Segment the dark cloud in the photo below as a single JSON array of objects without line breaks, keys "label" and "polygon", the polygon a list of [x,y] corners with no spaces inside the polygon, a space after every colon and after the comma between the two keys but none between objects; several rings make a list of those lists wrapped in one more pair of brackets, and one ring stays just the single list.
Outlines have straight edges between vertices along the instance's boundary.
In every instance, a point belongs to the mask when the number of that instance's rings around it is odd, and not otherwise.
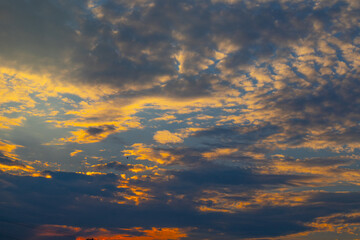
[{"label": "dark cloud", "polygon": [[[357,162],[352,156],[326,157],[313,157],[303,158],[285,157],[281,155],[280,157],[275,155],[271,159],[266,162],[270,168],[274,161],[280,162],[285,165],[296,166],[300,169],[305,168],[305,172],[311,173],[312,168],[323,168],[324,172],[324,177],[328,177],[327,174],[339,174],[353,171],[351,165]],[[321,177],[321,175],[313,175],[314,178]],[[294,170],[296,171],[296,167]]]},{"label": "dark cloud", "polygon": [[[205,62],[213,59],[222,42],[227,42],[239,50],[232,51],[221,65],[236,72],[239,66],[248,65],[261,58],[274,56],[282,49],[286,49],[289,44],[304,38],[310,34],[315,34],[312,27],[314,19],[320,20],[326,25],[340,12],[344,5],[331,5],[327,8],[314,11],[312,1],[286,8],[275,1],[264,3],[250,7],[242,2],[230,5],[223,3],[212,3],[206,0],[196,1],[167,1],[157,0],[147,4],[134,3],[135,7],[131,7],[127,1],[105,1],[90,9],[85,1],[74,3],[70,1],[22,1],[1,3],[2,14],[1,37],[2,63],[5,65],[18,66],[28,69],[46,70],[65,80],[102,84],[109,84],[119,87],[133,85],[149,87],[159,82],[159,78],[168,75],[172,80],[160,87],[154,87],[155,94],[184,97],[211,94],[213,82],[219,76],[201,73]],[[183,74],[179,74],[176,56],[181,50],[185,54],[182,61]]]},{"label": "dark cloud", "polygon": [[25,167],[25,165],[20,162],[21,161],[11,159],[5,156],[0,152],[0,163],[5,165],[12,166],[16,166]]},{"label": "dark cloud", "polygon": [[270,123],[263,123],[265,124],[260,124],[256,126],[247,124],[244,124],[240,126],[234,126],[226,127],[228,126],[217,127],[213,127],[203,130],[197,132],[192,136],[198,137],[212,138],[216,138],[218,140],[217,143],[221,142],[225,143],[228,142],[228,147],[232,142],[234,145],[242,143],[246,144],[251,145],[257,141],[264,139],[282,131],[282,127],[280,126],[274,125]]},{"label": "dark cloud", "polygon": [[[26,171],[24,172],[31,171],[32,169],[32,167],[28,166],[29,165],[23,163],[21,160],[13,159],[4,155],[0,150],[0,172],[3,171],[7,172],[8,171]],[[1,169],[4,167],[5,167],[5,169]],[[4,166],[1,166],[2,165]]]},{"label": "dark cloud", "polygon": [[3,1],[0,3],[1,15],[1,35],[0,48],[2,53],[1,58],[2,63],[6,65],[13,65],[15,60],[17,65],[26,69],[31,68],[38,70],[43,70],[41,66],[57,66],[60,74],[61,68],[66,65],[65,59],[70,57],[70,53],[76,48],[76,43],[75,39],[76,35],[75,31],[77,19],[81,13],[81,9],[85,6],[81,3],[76,3],[70,6],[68,1],[56,1],[46,2],[34,0],[36,1],[31,1],[7,2]]},{"label": "dark cloud", "polygon": [[134,166],[129,164],[127,165],[125,165],[119,162],[113,161],[108,163],[93,165],[92,168],[94,168],[96,170],[109,170],[113,169],[119,171],[127,171],[133,168],[134,168]]},{"label": "dark cloud", "polygon": [[318,167],[337,166],[348,165],[352,163],[355,160],[347,159],[341,159],[337,157],[327,157],[329,158],[323,157],[315,157],[311,158],[307,158],[302,160],[297,160],[296,162],[302,165],[310,167]]},{"label": "dark cloud", "polygon": [[116,128],[114,126],[110,125],[104,125],[106,126],[96,127],[90,127],[85,131],[90,135],[95,136],[102,133],[109,131],[114,131]]},{"label": "dark cloud", "polygon": [[[357,104],[360,95],[358,87],[360,83],[356,77],[349,75],[344,78],[340,83],[337,79],[333,78],[326,84],[318,87],[316,83],[306,88],[292,88],[289,86],[280,91],[267,96],[262,96],[261,101],[264,105],[264,110],[279,113],[273,117],[271,123],[278,126],[278,129],[282,129],[287,138],[282,140],[290,146],[295,146],[303,144],[310,140],[314,140],[325,141],[333,145],[344,146],[348,144],[357,144],[359,139],[359,132],[360,110]],[[314,135],[310,132],[315,129],[321,129],[322,133]]]},{"label": "dark cloud", "polygon": [[183,183],[189,183],[195,186],[205,186],[228,185],[253,185],[254,187],[259,186],[270,185],[289,184],[293,181],[304,179],[307,179],[300,176],[272,175],[264,175],[253,173],[251,170],[232,167],[227,167],[215,165],[207,164],[207,166],[201,166],[196,169],[193,169],[189,171],[181,171],[173,174],[178,178],[179,182]]},{"label": "dark cloud", "polygon": [[[115,204],[112,199],[121,199],[122,189],[116,187],[120,180],[114,175],[106,175],[88,176],[80,174],[61,172],[46,172],[53,177],[49,179],[1,174],[1,181],[12,183],[0,189],[2,195],[8,198],[2,198],[1,217],[2,226],[17,226],[23,224],[26,232],[26,228],[34,229],[42,224],[65,225],[86,228],[100,227],[105,228],[124,228],[141,227],[145,228],[158,227],[198,227],[190,235],[189,239],[198,234],[205,236],[209,234],[208,229],[212,229],[213,235],[209,239],[217,239],[223,235],[222,239],[276,236],[304,231],[310,229],[302,224],[311,221],[315,218],[341,212],[356,211],[360,206],[355,193],[335,193],[331,194],[321,193],[314,194],[311,203],[296,207],[267,207],[235,213],[207,212],[199,212],[196,208],[197,204],[187,196],[182,200],[176,201],[170,196],[160,191],[175,189],[174,181],[187,185],[194,184],[209,187],[220,184],[230,189],[239,184],[281,184],[291,179],[287,176],[266,176],[246,174],[242,171],[238,172],[239,177],[221,169],[218,174],[214,171],[204,171],[209,174],[200,173],[196,170],[188,173],[179,173],[175,180],[166,185],[160,182],[141,183],[134,180],[130,183],[141,187],[145,184],[152,189],[152,194],[158,193],[157,200],[143,203],[137,206],[129,204]],[[16,231],[8,231],[16,227],[1,230],[3,234],[16,237],[22,235]],[[193,191],[186,191],[186,195],[197,194]],[[233,177],[236,183],[226,180]],[[240,190],[234,188],[235,193]],[[224,174],[220,178],[220,173]]]}]

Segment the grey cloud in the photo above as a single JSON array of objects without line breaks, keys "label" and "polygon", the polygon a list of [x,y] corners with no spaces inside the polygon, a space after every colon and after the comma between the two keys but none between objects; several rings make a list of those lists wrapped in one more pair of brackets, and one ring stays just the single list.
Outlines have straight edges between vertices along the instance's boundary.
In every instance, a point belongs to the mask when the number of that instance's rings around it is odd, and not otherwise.
[{"label": "grey cloud", "polygon": [[282,129],[281,126],[274,125],[270,123],[264,123],[257,126],[250,125],[246,125],[246,124],[234,127],[235,126],[225,127],[227,126],[219,127],[213,127],[203,130],[196,132],[193,136],[200,137],[204,137],[219,138],[219,141],[225,142],[228,138],[232,141],[236,142],[236,140],[244,142],[251,144],[261,139],[265,139],[270,136],[277,133],[281,132]]},{"label": "grey cloud", "polygon": [[96,127],[90,127],[85,131],[90,135],[91,135],[95,136],[104,132],[110,131],[114,131],[115,129],[116,128],[112,125],[104,125],[106,126]]},{"label": "grey cloud", "polygon": [[313,178],[312,176],[288,175],[262,174],[258,173],[253,169],[227,166],[205,162],[199,163],[188,170],[168,171],[165,174],[173,177],[168,180],[157,182],[135,180],[130,182],[134,184],[146,188],[150,188],[152,195],[157,196],[153,201],[164,201],[170,197],[165,193],[171,193],[175,195],[183,195],[182,199],[172,199],[173,204],[185,204],[192,208],[198,204],[194,204],[194,200],[201,197],[204,191],[228,189],[226,191],[234,193],[243,193],[248,191],[273,188],[276,186],[294,186],[303,181],[307,181]]},{"label": "grey cloud", "polygon": [[[313,157],[301,159],[297,159],[290,157],[286,157],[286,158],[281,160],[283,161],[291,163],[296,163],[296,164],[308,167],[333,167],[346,166],[352,164],[355,160],[350,157],[346,158],[336,157]],[[272,158],[276,160],[277,157]]]},{"label": "grey cloud", "polygon": [[0,3],[1,19],[0,30],[1,28],[1,39],[0,44],[1,56],[1,61],[5,66],[10,64],[13,66],[19,65],[25,69],[32,68],[35,70],[40,70],[42,65],[47,66],[58,66],[59,74],[62,70],[60,69],[65,66],[65,59],[71,56],[69,55],[76,47],[74,25],[78,16],[77,14],[82,7],[80,2],[70,6],[69,2],[63,1],[23,1],[13,2],[3,1]]},{"label": "grey cloud", "polygon": [[[3,64],[15,66],[13,61],[17,61],[16,65],[29,69],[42,69],[50,72],[64,80],[101,84],[109,84],[119,87],[133,85],[150,87],[159,81],[159,77],[167,75],[173,79],[161,89],[155,88],[153,93],[183,97],[212,93],[210,78],[218,78],[218,75],[208,76],[199,74],[201,69],[196,66],[204,59],[213,59],[219,43],[228,40],[241,49],[230,54],[223,63],[226,68],[235,69],[241,65],[248,65],[258,58],[274,56],[277,50],[286,48],[288,43],[296,41],[310,34],[314,34],[311,25],[315,17],[327,24],[338,11],[326,9],[320,13],[308,14],[314,6],[310,3],[286,9],[276,2],[267,2],[255,7],[249,8],[243,3],[229,5],[222,3],[213,4],[209,1],[164,1],[158,0],[148,4],[141,4],[129,9],[129,2],[104,1],[97,9],[102,12],[102,17],[97,18],[86,5],[85,1],[74,3],[70,1],[22,1],[1,3],[4,21],[0,26],[2,34],[1,47]],[[175,54],[182,49],[194,53],[191,58],[185,59],[184,67],[196,71],[185,78],[178,74]]]},{"label": "grey cloud", "polygon": [[326,130],[314,137],[316,139],[322,139],[340,146],[354,143],[358,143],[359,130],[360,110],[357,103],[360,95],[358,87],[360,83],[356,77],[350,75],[341,80],[333,78],[326,84],[322,86],[313,85],[307,88],[295,88],[287,87],[282,90],[270,95],[263,97],[260,101],[265,105],[264,110],[278,112],[282,115],[280,116],[275,116],[271,124],[279,125],[279,129],[284,129],[287,137],[286,143],[293,146],[300,145],[307,141],[313,137],[309,130],[312,129],[321,129]]},{"label": "grey cloud", "polygon": [[247,169],[247,170],[239,168],[218,166],[218,165],[211,166],[211,164],[206,164],[212,167],[204,166],[188,171],[182,171],[173,174],[178,177],[180,182],[188,182],[195,185],[203,185],[207,186],[220,185],[248,185],[259,186],[270,185],[287,184],[291,184],[291,181],[305,179],[308,177],[304,178],[300,176],[272,175],[266,175],[258,174],[254,173]]},{"label": "grey cloud", "polygon": [[125,165],[119,162],[113,161],[108,163],[93,165],[92,168],[94,168],[96,170],[109,170],[113,169],[119,171],[127,171],[133,168],[133,166],[129,164]]}]

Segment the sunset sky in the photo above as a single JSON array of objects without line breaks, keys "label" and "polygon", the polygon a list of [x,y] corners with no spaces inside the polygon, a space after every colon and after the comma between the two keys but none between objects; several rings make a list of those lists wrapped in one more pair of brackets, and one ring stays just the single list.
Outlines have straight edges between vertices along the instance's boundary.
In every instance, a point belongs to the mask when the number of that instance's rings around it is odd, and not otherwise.
[{"label": "sunset sky", "polygon": [[102,240],[348,240],[360,239],[360,0],[0,0],[0,240],[84,240],[91,238]]}]

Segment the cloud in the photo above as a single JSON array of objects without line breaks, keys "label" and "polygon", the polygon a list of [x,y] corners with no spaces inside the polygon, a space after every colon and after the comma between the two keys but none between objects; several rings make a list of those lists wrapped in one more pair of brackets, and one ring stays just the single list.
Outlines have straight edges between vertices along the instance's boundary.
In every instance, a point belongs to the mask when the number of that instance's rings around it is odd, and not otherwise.
[{"label": "cloud", "polygon": [[[211,79],[218,77],[214,74],[201,72],[216,67],[214,60],[220,51],[224,53],[220,69],[233,71],[239,66],[251,64],[254,60],[273,56],[279,49],[283,49],[313,33],[313,20],[326,24],[343,9],[341,5],[327,6],[313,11],[312,4],[298,4],[295,13],[293,8],[286,8],[277,2],[264,2],[260,5],[247,5],[240,2],[232,4],[228,9],[224,3],[205,1],[194,3],[183,1],[176,2],[150,1],[146,4],[136,2],[131,8],[127,2],[109,1],[95,5],[83,3],[73,4],[67,2],[35,3],[31,4],[25,1],[2,4],[3,20],[6,24],[2,26],[3,38],[3,47],[2,62],[7,66],[14,66],[15,59],[22,59],[18,64],[22,69],[31,68],[50,74],[56,78],[67,79],[71,81],[106,84],[127,89],[133,86],[137,88],[151,88],[163,84],[162,79],[172,79],[161,88],[165,94],[173,94],[181,96],[192,95],[211,94]],[[269,12],[269,7],[275,11]],[[33,15],[34,10],[39,14]],[[180,74],[187,75],[180,78]]]},{"label": "cloud", "polygon": [[83,150],[76,150],[70,153],[71,158],[72,157],[76,156],[77,154],[83,152]]},{"label": "cloud", "polygon": [[[349,234],[358,227],[359,195],[359,96],[359,3],[353,0],[311,1],[295,0],[233,0],[165,1],[161,0],[53,1],[20,1],[0,2],[0,65],[0,135],[0,193],[2,197],[0,208],[0,235],[28,239],[85,238],[182,239],[262,239],[316,236],[327,232]],[[120,162],[119,154],[130,158]],[[85,158],[78,161],[80,151]],[[51,167],[58,171],[45,171]]]},{"label": "cloud", "polygon": [[6,172],[18,174],[31,173],[35,171],[35,169],[31,166],[30,166],[28,162],[21,160],[17,154],[15,152],[17,148],[22,147],[22,146],[11,143],[13,142],[7,141],[1,141],[0,139],[0,171],[2,172]]},{"label": "cloud", "polygon": [[173,174],[182,182],[187,182],[192,183],[196,186],[197,185],[213,186],[220,185],[253,185],[254,187],[259,186],[275,184],[291,184],[292,181],[301,180],[303,176],[289,175],[277,175],[269,174],[259,175],[248,170],[233,167],[229,168],[224,166],[215,165],[211,166],[204,166],[200,167],[187,171],[174,172]]},{"label": "cloud", "polygon": [[[230,215],[225,215],[221,214],[216,216],[209,214],[205,216],[199,213],[186,203],[185,205],[173,202],[165,203],[169,200],[165,199],[158,203],[151,201],[148,204],[144,203],[137,208],[132,205],[114,202],[116,198],[121,202],[122,192],[126,193],[126,189],[116,187],[118,183],[118,179],[113,175],[96,175],[90,176],[79,174],[59,172],[50,172],[52,179],[43,178],[23,177],[6,175],[2,175],[1,179],[14,184],[4,189],[9,193],[5,196],[12,196],[12,204],[8,203],[6,209],[2,209],[2,213],[8,216],[8,213],[21,206],[21,214],[15,212],[12,216],[14,222],[31,222],[30,226],[33,228],[52,222],[55,228],[51,229],[58,229],[55,225],[62,226],[66,221],[71,226],[83,228],[90,228],[94,227],[111,228],[122,226],[126,228],[141,227],[145,228],[158,227],[172,228],[170,226],[193,227],[195,222],[199,222],[194,225],[203,229],[208,223],[208,227],[218,229],[215,231],[222,231],[229,227],[222,228],[217,227],[216,221],[227,222],[231,219],[236,220]],[[33,214],[35,211],[43,217],[39,218]],[[158,185],[149,182],[153,189]],[[245,219],[237,215],[238,220],[245,221]],[[3,201],[7,202],[11,199],[4,198]],[[143,215],[144,211],[148,213],[147,217]],[[78,236],[84,236],[84,233],[79,233]],[[78,230],[70,232],[76,234]],[[28,206],[25,208],[24,203]],[[135,182],[140,180],[132,180]],[[176,220],[173,216],[177,216]]]},{"label": "cloud", "polygon": [[175,134],[170,132],[167,130],[163,130],[161,131],[157,131],[154,136],[154,140],[162,144],[173,143],[182,143],[183,141],[183,140],[179,134]]},{"label": "cloud", "polygon": [[5,172],[33,172],[34,170],[34,168],[21,162],[21,161],[7,157],[0,152],[0,171]]},{"label": "cloud", "polygon": [[[156,240],[154,239],[163,240],[179,240],[187,237],[186,231],[182,229],[174,228],[155,228],[149,229],[135,228],[133,229],[123,229],[116,230],[112,232],[110,231],[105,231],[99,229],[97,233],[95,230],[93,234],[87,234],[90,236],[94,236],[94,235],[98,238],[105,239],[103,240],[118,239],[123,237],[125,238],[139,240]],[[82,240],[87,238],[79,237],[78,240]],[[120,232],[122,234],[116,234],[116,232]]]},{"label": "cloud", "polygon": [[9,141],[0,140],[0,151],[2,152],[3,156],[16,159],[18,158],[18,156],[15,152],[17,148],[22,147],[21,145],[17,145]]},{"label": "cloud", "polygon": [[123,151],[125,157],[126,156],[136,156],[137,161],[138,160],[146,160],[157,163],[162,164],[170,164],[174,162],[179,160],[180,156],[175,154],[173,154],[169,151],[170,150],[153,148],[144,144],[138,143],[131,145],[131,149],[127,149]]},{"label": "cloud", "polygon": [[159,228],[145,229],[139,228],[125,229],[117,228],[108,230],[103,228],[98,229],[94,228],[88,228],[90,229],[69,226],[63,225],[42,225],[36,228],[35,233],[36,237],[43,239],[45,237],[51,238],[60,237],[72,237],[77,236],[76,239],[78,240],[93,239],[102,239],[106,240],[126,238],[128,239],[143,240],[156,240],[154,239],[163,240],[178,240],[187,236],[184,230],[176,228]]},{"label": "cloud", "polygon": [[[52,178],[21,176],[16,176],[1,174],[1,181],[9,183],[0,190],[4,196],[3,200],[6,204],[1,207],[2,216],[12,216],[12,222],[16,223],[20,222],[29,223],[32,229],[39,229],[46,224],[52,223],[49,229],[53,229],[57,233],[64,233],[59,226],[74,226],[64,231],[79,237],[101,236],[97,229],[110,229],[104,234],[109,237],[118,234],[127,234],[118,228],[138,230],[146,236],[147,232],[141,229],[150,229],[154,227],[160,231],[165,228],[190,229],[185,231],[190,239],[199,236],[207,236],[211,239],[217,239],[221,234],[225,240],[240,236],[247,237],[267,237],[283,235],[310,230],[306,224],[315,220],[316,218],[358,209],[359,205],[355,193],[327,193],[323,192],[275,193],[262,192],[273,186],[275,191],[276,186],[291,186],[299,180],[305,180],[304,176],[260,174],[247,170],[214,165],[210,167],[195,168],[188,170],[171,171],[164,176],[129,178],[120,178],[113,174],[101,175],[89,175],[61,172],[47,172]],[[139,202],[127,200],[132,196],[139,197]],[[13,234],[17,233],[10,229],[2,232]],[[35,233],[23,232],[28,237]],[[261,226],[269,226],[255,232]],[[212,229],[212,235],[209,235],[208,229]],[[146,194],[151,197],[145,200]],[[275,200],[269,202],[268,197]],[[225,204],[218,205],[221,201]],[[222,206],[225,211],[220,211]]]},{"label": "cloud", "polygon": [[106,131],[111,131],[115,130],[115,127],[113,126],[105,126],[97,128],[95,127],[89,127],[86,131],[89,135],[93,135],[95,136],[102,133]]},{"label": "cloud", "polygon": [[119,162],[112,161],[107,163],[94,165],[91,167],[94,168],[96,170],[103,170],[112,169],[123,172],[124,171],[128,171],[134,168],[134,166],[129,164],[127,165],[125,165]]}]

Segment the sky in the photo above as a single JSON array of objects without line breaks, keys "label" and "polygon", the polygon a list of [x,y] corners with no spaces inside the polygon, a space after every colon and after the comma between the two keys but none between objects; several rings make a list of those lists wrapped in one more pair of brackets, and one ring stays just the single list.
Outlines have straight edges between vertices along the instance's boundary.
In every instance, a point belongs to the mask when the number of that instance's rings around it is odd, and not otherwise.
[{"label": "sky", "polygon": [[360,240],[360,1],[356,0],[30,0],[0,1],[0,238],[6,240],[85,240],[91,238],[98,240],[335,240]]}]

